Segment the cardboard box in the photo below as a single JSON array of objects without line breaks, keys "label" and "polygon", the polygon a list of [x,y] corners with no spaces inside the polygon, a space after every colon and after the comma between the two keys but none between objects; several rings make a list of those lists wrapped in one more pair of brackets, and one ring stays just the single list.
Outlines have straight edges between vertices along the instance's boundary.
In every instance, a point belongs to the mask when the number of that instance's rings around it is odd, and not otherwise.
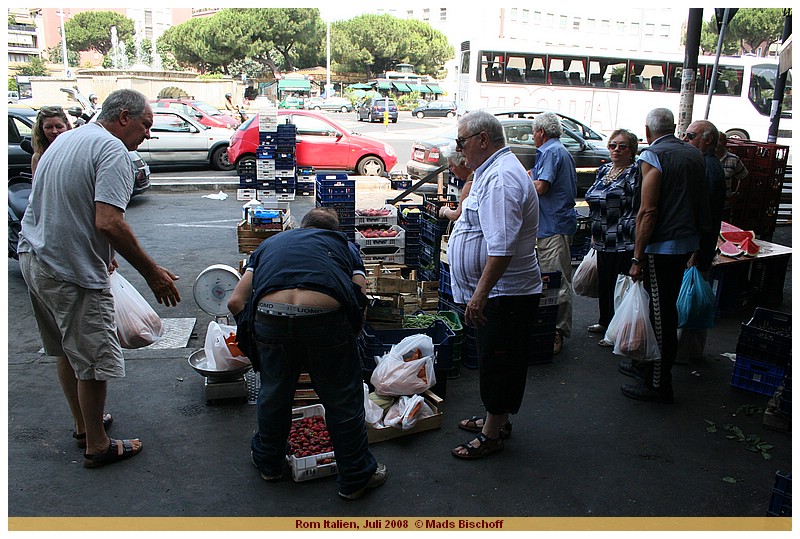
[{"label": "cardboard box", "polygon": [[377,429],[367,425],[368,439],[369,443],[376,443],[420,432],[441,428],[443,418],[444,406],[444,401],[430,390],[426,390],[423,395],[425,401],[434,413],[434,415],[423,419],[418,420],[417,424],[411,429],[407,430],[403,430],[392,427],[386,427]]}]

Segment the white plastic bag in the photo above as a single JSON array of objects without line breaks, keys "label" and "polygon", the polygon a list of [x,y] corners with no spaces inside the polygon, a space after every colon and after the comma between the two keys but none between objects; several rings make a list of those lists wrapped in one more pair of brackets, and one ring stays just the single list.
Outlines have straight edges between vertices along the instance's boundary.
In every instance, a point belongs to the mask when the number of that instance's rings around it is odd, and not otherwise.
[{"label": "white plastic bag", "polygon": [[577,268],[573,277],[573,289],[575,294],[586,297],[595,298],[599,297],[599,281],[597,265],[597,257],[595,249],[591,248]]},{"label": "white plastic bag", "polygon": [[650,299],[642,281],[638,281],[629,289],[613,318],[618,319],[615,340],[614,353],[623,356],[642,362],[654,361],[661,357],[658,342],[653,328],[649,318],[649,303]]},{"label": "white plastic bag", "polygon": [[383,408],[369,398],[369,386],[365,383],[363,384],[364,394],[365,420],[367,424],[374,427],[380,425],[385,411]]},{"label": "white plastic bag", "polygon": [[382,357],[376,357],[377,365],[371,377],[371,382],[377,394],[389,396],[406,396],[422,393],[434,385],[436,381],[434,370],[434,348],[431,337],[423,334],[416,334],[405,338],[399,343],[392,346],[391,350]]},{"label": "white plastic bag", "polygon": [[[384,421],[384,426],[397,428],[403,430],[411,430],[420,418],[434,415],[429,406],[424,402],[424,398],[420,395],[414,395],[412,396],[402,396],[397,401],[387,412]],[[427,415],[423,412],[427,408]]]},{"label": "white plastic bag", "polygon": [[164,331],[161,319],[139,292],[118,271],[114,271],[110,278],[110,290],[114,297],[115,309],[115,316],[118,337],[123,348],[132,349],[144,347],[154,343],[163,336]]},{"label": "white plastic bag", "polygon": [[206,358],[206,365],[208,370],[217,370],[221,371],[237,369],[251,364],[250,359],[243,355],[234,355],[226,342],[226,338],[230,338],[232,333],[235,338],[236,330],[236,326],[224,325],[213,321],[209,323],[204,347]]}]

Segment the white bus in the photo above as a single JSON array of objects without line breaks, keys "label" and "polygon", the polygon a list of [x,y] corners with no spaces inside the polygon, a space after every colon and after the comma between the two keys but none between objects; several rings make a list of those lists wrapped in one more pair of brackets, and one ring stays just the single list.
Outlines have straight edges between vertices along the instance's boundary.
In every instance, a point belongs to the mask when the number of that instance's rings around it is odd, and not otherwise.
[{"label": "white bus", "polygon": [[[460,54],[458,89],[456,97],[459,113],[486,107],[517,107],[553,110],[570,116],[607,135],[617,128],[627,128],[643,138],[646,113],[657,107],[667,107],[678,116],[684,56],[627,56],[620,54],[581,53],[576,50],[553,49],[546,52],[520,52],[505,45],[480,45],[473,40],[462,42]],[[730,137],[766,141],[769,128],[769,116],[776,76],[777,58],[745,57],[720,57],[717,81],[708,119]],[[701,56],[698,60],[696,91],[692,119],[702,119],[706,108],[714,61],[714,56]],[[791,144],[791,71],[787,81],[778,143]]]}]

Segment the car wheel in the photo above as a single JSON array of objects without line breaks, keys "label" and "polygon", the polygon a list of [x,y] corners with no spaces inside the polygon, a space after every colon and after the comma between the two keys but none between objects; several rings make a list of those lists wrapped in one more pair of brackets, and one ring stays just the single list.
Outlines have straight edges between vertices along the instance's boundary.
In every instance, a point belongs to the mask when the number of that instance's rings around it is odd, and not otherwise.
[{"label": "car wheel", "polygon": [[732,139],[747,140],[749,139],[749,135],[745,131],[738,129],[733,129],[726,132],[727,137]]},{"label": "car wheel", "polygon": [[455,113],[451,111],[452,112],[448,112],[446,116],[448,118],[453,118],[455,115]]},{"label": "car wheel", "polygon": [[380,176],[384,174],[385,170],[385,166],[382,160],[375,156],[366,156],[359,161],[357,165],[357,174],[364,176]]},{"label": "car wheel", "polygon": [[213,170],[226,171],[233,170],[234,166],[228,158],[227,150],[227,146],[221,146],[212,151],[210,162],[211,167]]},{"label": "car wheel", "polygon": [[424,114],[422,111],[420,111],[416,113],[416,117],[420,119],[424,118],[425,115]]}]

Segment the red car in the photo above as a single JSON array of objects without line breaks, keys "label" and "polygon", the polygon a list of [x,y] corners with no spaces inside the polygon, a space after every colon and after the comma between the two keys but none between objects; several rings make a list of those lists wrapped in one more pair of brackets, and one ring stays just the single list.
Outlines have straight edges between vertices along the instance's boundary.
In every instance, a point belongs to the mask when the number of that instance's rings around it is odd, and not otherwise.
[{"label": "red car", "polygon": [[[378,140],[352,132],[340,124],[320,113],[313,111],[278,109],[280,123],[288,121],[296,125],[297,131],[296,162],[298,167],[312,167],[319,170],[342,170],[354,172],[359,175],[379,176],[391,170],[397,162],[397,156],[393,147]],[[254,114],[234,132],[228,150],[229,161],[236,164],[237,171],[243,161],[256,160],[256,149],[258,145],[258,114]]]}]

